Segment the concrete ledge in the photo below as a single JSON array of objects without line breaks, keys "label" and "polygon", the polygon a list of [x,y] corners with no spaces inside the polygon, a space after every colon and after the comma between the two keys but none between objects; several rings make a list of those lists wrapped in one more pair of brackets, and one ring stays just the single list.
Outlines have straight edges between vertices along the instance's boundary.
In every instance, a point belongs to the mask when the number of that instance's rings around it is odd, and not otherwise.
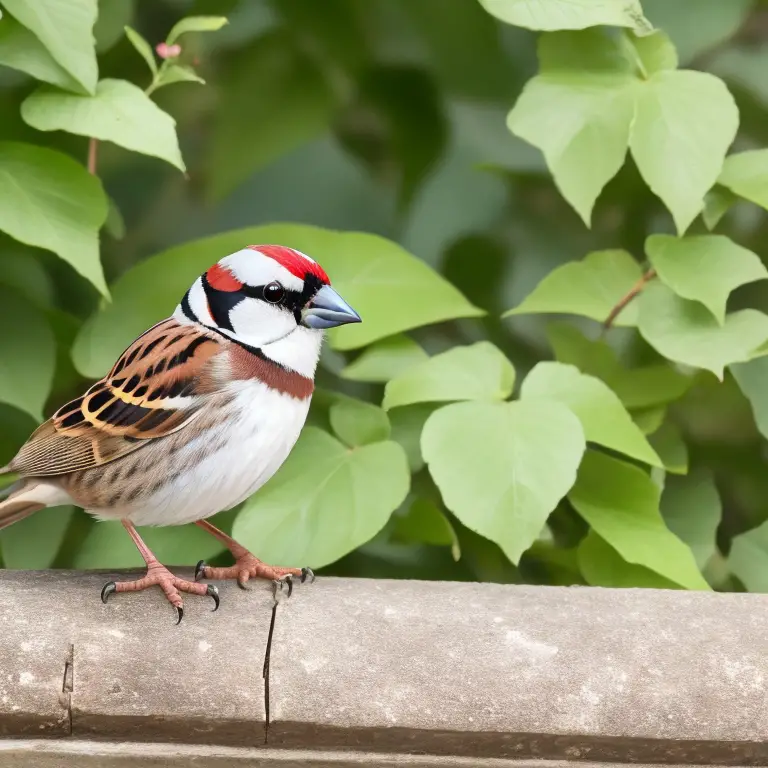
[{"label": "concrete ledge", "polygon": [[262,667],[272,599],[266,584],[244,593],[231,584],[221,585],[222,609],[211,614],[209,600],[188,597],[183,624],[176,628],[173,613],[158,591],[114,596],[106,607],[98,599],[100,587],[113,574],[1,571],[0,576],[0,730],[0,765],[67,765],[61,754],[93,739],[143,743],[144,762],[126,763],[128,744],[100,744],[116,758],[104,766],[193,764],[198,765],[392,765],[467,765],[496,758],[500,765],[525,765],[526,760],[747,765],[768,765],[768,596],[649,591],[327,579],[299,587],[278,608],[271,665],[271,724],[269,746],[264,748],[264,695]]}]

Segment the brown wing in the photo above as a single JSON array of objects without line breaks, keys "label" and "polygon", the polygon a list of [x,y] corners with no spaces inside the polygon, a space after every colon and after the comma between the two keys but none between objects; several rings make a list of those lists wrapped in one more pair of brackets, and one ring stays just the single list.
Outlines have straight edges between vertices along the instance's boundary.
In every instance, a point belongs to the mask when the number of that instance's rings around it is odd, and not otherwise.
[{"label": "brown wing", "polygon": [[224,349],[220,341],[194,326],[181,325],[171,318],[155,326],[140,337],[123,353],[107,376],[95,384],[82,396],[64,405],[46,422],[38,428],[20,450],[8,468],[25,476],[58,475],[107,463],[140,448],[149,440],[165,436],[182,428],[196,416],[207,395],[216,389],[210,360]]}]

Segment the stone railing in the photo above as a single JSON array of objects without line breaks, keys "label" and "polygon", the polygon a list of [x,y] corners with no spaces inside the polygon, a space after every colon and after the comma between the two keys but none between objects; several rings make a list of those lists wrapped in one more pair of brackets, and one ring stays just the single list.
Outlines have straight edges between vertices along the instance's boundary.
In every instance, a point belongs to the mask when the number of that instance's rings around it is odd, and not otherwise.
[{"label": "stone railing", "polygon": [[9,768],[168,766],[346,767],[351,766],[563,766],[567,761],[585,764],[639,763],[745,765],[768,765],[768,597],[662,591],[327,579],[299,586],[277,608],[269,674],[270,742],[265,745],[264,656],[273,600],[266,584],[257,584],[247,593],[223,584],[220,611],[210,612],[211,601],[188,596],[181,626],[159,592],[114,595],[106,606],[99,601],[99,588],[111,574],[0,571],[0,767]]}]

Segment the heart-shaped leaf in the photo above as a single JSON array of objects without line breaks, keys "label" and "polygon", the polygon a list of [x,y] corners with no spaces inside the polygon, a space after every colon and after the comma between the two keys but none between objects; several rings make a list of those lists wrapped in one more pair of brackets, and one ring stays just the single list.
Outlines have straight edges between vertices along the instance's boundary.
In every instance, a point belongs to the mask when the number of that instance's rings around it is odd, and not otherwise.
[{"label": "heart-shaped leaf", "polygon": [[665,357],[692,366],[712,371],[718,378],[722,378],[724,367],[732,363],[747,361],[753,357],[759,347],[768,340],[768,316],[758,311],[750,309],[738,311],[726,316],[724,324],[720,326],[712,314],[700,303],[682,299],[661,283],[650,283],[640,296],[639,330],[646,341]]},{"label": "heart-shaped leaf", "polygon": [[447,507],[469,528],[497,543],[511,560],[517,564],[521,555],[536,540],[548,516],[573,484],[578,466],[585,449],[584,433],[578,420],[568,408],[555,402],[522,401],[509,403],[469,402],[450,405],[437,410],[427,421],[422,434],[422,452]]},{"label": "heart-shaped leaf", "polygon": [[665,235],[653,235],[646,240],[646,252],[660,279],[681,297],[701,302],[709,309],[721,325],[725,322],[726,303],[731,292],[741,285],[768,278],[768,272],[758,256],[724,236],[708,235],[678,238]]}]

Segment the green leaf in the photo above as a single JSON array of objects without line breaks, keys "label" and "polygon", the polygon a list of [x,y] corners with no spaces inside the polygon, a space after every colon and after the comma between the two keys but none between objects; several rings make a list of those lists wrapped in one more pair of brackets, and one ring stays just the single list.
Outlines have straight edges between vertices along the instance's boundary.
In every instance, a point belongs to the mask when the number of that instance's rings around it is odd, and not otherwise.
[{"label": "green leaf", "polygon": [[421,436],[425,422],[436,408],[432,405],[418,405],[399,407],[388,414],[391,425],[391,439],[401,445],[407,456],[411,474],[418,472],[424,467],[424,461],[421,451]]},{"label": "green leaf", "polygon": [[24,411],[38,421],[42,421],[44,404],[50,392],[55,368],[55,342],[53,334],[44,315],[15,291],[3,286],[0,290],[0,322],[7,332],[0,334],[0,400]]},{"label": "green leaf", "polygon": [[174,119],[160,108],[138,87],[126,81],[106,79],[99,82],[94,96],[83,96],[67,93],[45,86],[35,91],[21,105],[22,118],[33,127],[43,131],[59,130],[112,142],[133,151],[163,159],[183,171],[185,167],[179,148]]},{"label": "green leaf", "polygon": [[537,538],[548,516],[573,484],[578,466],[585,449],[584,435],[579,421],[568,408],[554,402],[523,401],[510,403],[469,402],[450,405],[437,410],[427,421],[422,436],[422,452],[446,505],[467,527],[499,544],[509,559],[517,563],[521,555]]},{"label": "green leaf", "polygon": [[599,25],[626,27],[642,32],[651,32],[652,26],[644,16],[639,0],[602,0],[598,3],[593,0],[546,0],[546,2],[532,2],[528,0],[479,0],[484,8],[490,13],[506,23],[534,30],[576,30]]},{"label": "green leaf", "polygon": [[121,213],[114,200],[108,197],[108,214],[103,228],[116,240],[120,240],[124,238],[126,233],[124,220]]},{"label": "green leaf", "polygon": [[[73,566],[78,569],[107,569],[145,567],[144,561],[127,533],[119,521],[102,521],[90,528],[73,559]],[[165,527],[142,527],[140,534],[147,545],[165,566],[186,566],[201,559],[210,559],[222,552],[224,547],[217,539],[194,525]]]},{"label": "green leaf", "polygon": [[768,593],[768,520],[758,527],[736,536],[733,539],[728,559],[728,565],[731,570],[750,592],[761,593]]},{"label": "green leaf", "polygon": [[97,54],[105,53],[114,47],[120,40],[124,33],[125,26],[133,21],[135,13],[135,0],[98,0],[98,15],[93,30]]},{"label": "green leaf", "polygon": [[674,423],[664,422],[651,432],[649,442],[661,459],[665,470],[670,473],[685,475],[688,471],[688,451],[679,429]]},{"label": "green leaf", "polygon": [[357,447],[389,439],[391,431],[390,423],[386,413],[380,408],[372,404],[362,401],[344,397],[331,407],[329,416],[331,425],[336,435],[348,445],[352,447]]},{"label": "green leaf", "polygon": [[81,86],[74,80],[64,68],[60,66],[46,48],[34,34],[10,17],[6,17],[0,25],[0,64],[26,73],[37,79],[71,90],[80,90]]},{"label": "green leaf", "polygon": [[340,374],[342,378],[360,382],[383,383],[405,372],[416,365],[428,359],[427,353],[414,341],[410,337],[403,335],[398,335],[380,340],[364,350],[360,356],[342,370]]},{"label": "green leaf", "polygon": [[735,136],[739,123],[739,114],[735,102],[722,81],[708,73],[689,71],[659,71],[638,89],[629,145],[641,175],[654,193],[659,196],[672,214],[679,234],[683,234],[702,209],[705,195],[718,179],[726,153]]},{"label": "green leaf", "polygon": [[5,529],[0,535],[0,550],[4,567],[14,569],[27,569],[31,570],[46,569],[51,567],[62,544],[74,510],[73,506],[63,506],[43,509]]},{"label": "green leaf", "polygon": [[618,552],[625,561],[643,566],[686,588],[707,590],[709,587],[697,567],[691,550],[667,528],[659,511],[659,490],[650,477],[638,468],[594,451],[588,451],[580,467],[576,484],[568,495],[570,502],[596,533]]},{"label": "green leaf", "polygon": [[634,112],[634,78],[614,43],[595,30],[585,33],[560,33],[542,36],[538,45],[542,73],[529,80],[508,118],[507,125],[512,133],[542,150],[559,190],[589,227],[595,201],[605,185],[624,164]]},{"label": "green leaf", "polygon": [[294,43],[281,33],[266,35],[248,45],[234,62],[219,90],[210,154],[210,195],[218,201],[247,179],[252,173],[327,130],[333,118],[335,99],[321,69],[309,55],[297,49]]},{"label": "green leaf", "polygon": [[94,93],[98,74],[95,49],[95,42],[92,30],[97,17],[96,0],[17,0],[4,0],[4,8],[40,40],[57,62],[89,93]]},{"label": "green leaf", "polygon": [[196,74],[191,67],[175,64],[171,64],[163,68],[154,84],[153,91],[165,86],[179,82],[194,82],[200,84],[205,84],[205,80]]},{"label": "green leaf", "polygon": [[629,49],[628,56],[634,55],[639,65],[643,78],[661,71],[677,69],[678,65],[677,51],[666,33],[658,30],[654,33],[640,37],[635,36],[624,38]]},{"label": "green leaf", "polygon": [[703,569],[717,550],[716,541],[716,533],[722,517],[722,506],[714,478],[709,470],[698,469],[686,477],[667,477],[661,500],[661,513],[669,529],[691,548],[699,568]]},{"label": "green leaf", "polygon": [[[551,271],[526,298],[519,306],[508,311],[504,316],[539,313],[566,313],[584,316],[601,322],[605,320],[613,308],[632,288],[642,276],[642,270],[630,254],[622,250],[607,250],[590,253],[581,261],[567,263]],[[637,308],[632,301],[616,319],[616,326],[634,326],[637,322]]]},{"label": "green leaf", "polygon": [[124,29],[127,38],[136,50],[146,62],[153,76],[159,74],[154,52],[149,44],[143,36],[131,27],[126,25]]},{"label": "green leaf", "polygon": [[383,528],[392,513],[407,497],[410,479],[405,455],[399,444],[389,441],[376,443],[351,450],[321,430],[309,426],[304,431],[295,448],[274,478],[246,503],[234,522],[232,536],[267,562],[304,564],[318,568],[333,562],[370,539]]},{"label": "green leaf", "polygon": [[662,406],[649,408],[633,411],[632,416],[633,420],[644,435],[653,435],[662,425],[666,416],[666,408]]},{"label": "green leaf", "polygon": [[768,438],[768,356],[761,356],[748,362],[736,364],[729,367],[739,387],[750,403],[758,429],[763,436]]},{"label": "green leaf", "polygon": [[107,290],[99,258],[98,231],[107,217],[107,202],[100,181],[79,164],[64,154],[48,149],[20,143],[4,142],[0,144],[0,229],[19,241],[52,251],[70,264],[105,295]]},{"label": "green leaf", "polygon": [[702,214],[702,218],[708,230],[712,231],[716,227],[723,217],[739,199],[739,198],[728,189],[722,186],[716,185],[706,195]]},{"label": "green leaf", "polygon": [[438,546],[450,546],[453,558],[457,562],[460,558],[461,553],[458,537],[451,523],[436,504],[426,499],[415,498],[406,515],[398,518],[393,530],[393,538],[397,541],[408,543],[415,542]]},{"label": "green leaf", "polygon": [[192,32],[197,32],[216,31],[220,29],[228,23],[227,18],[218,16],[193,16],[182,19],[174,25],[167,37],[166,41],[168,45],[172,45],[183,35]]},{"label": "green leaf", "polygon": [[579,568],[587,583],[592,586],[619,588],[632,588],[681,589],[679,585],[643,566],[627,562],[614,548],[591,529],[578,548],[578,558]]},{"label": "green leaf", "polygon": [[752,358],[758,348],[768,340],[768,316],[756,310],[748,309],[726,315],[725,322],[721,327],[709,311],[700,303],[682,299],[666,286],[656,281],[647,285],[639,298],[639,330],[644,339],[663,356],[688,365],[712,371],[718,378],[722,379],[724,367],[732,363],[744,362]]},{"label": "green leaf", "polygon": [[[77,368],[86,375],[101,376],[134,338],[156,322],[170,315],[192,282],[215,261],[252,243],[283,243],[310,255],[323,265],[339,292],[363,317],[362,323],[344,327],[329,335],[333,346],[341,350],[353,349],[413,328],[454,318],[479,316],[483,313],[467,301],[454,287],[426,265],[392,242],[371,234],[336,232],[299,224],[276,224],[237,230],[179,245],[143,261],[122,275],[113,286],[113,300],[85,324],[72,351]],[[392,296],[397,296],[397,309],[393,311]]]},{"label": "green leaf", "polygon": [[645,249],[651,263],[662,281],[681,297],[701,302],[711,311],[721,326],[725,322],[726,306],[729,295],[735,288],[748,283],[768,278],[768,271],[756,254],[738,245],[728,238],[720,235],[709,235],[678,238],[666,235],[652,235],[646,240]]},{"label": "green leaf", "polygon": [[718,182],[738,196],[748,200],[768,210],[768,149],[764,150],[752,150],[731,155],[726,158]]},{"label": "green leaf", "polygon": [[456,347],[430,358],[389,381],[386,385],[383,406],[387,410],[399,406],[423,402],[440,402],[462,400],[504,400],[512,393],[515,377],[514,367],[498,348],[489,342],[482,341],[466,347]]},{"label": "green leaf", "polygon": [[632,419],[615,393],[604,383],[598,379],[582,373],[576,367],[553,362],[539,362],[524,380],[521,390],[521,401],[559,402],[569,408],[580,421],[587,441],[602,445],[654,466],[662,466],[662,462]]},{"label": "green leaf", "polygon": [[678,51],[681,61],[688,62],[731,38],[739,29],[749,15],[753,7],[753,0],[687,0],[683,2],[670,2],[670,0],[642,0],[643,9],[650,22],[670,35]]}]

